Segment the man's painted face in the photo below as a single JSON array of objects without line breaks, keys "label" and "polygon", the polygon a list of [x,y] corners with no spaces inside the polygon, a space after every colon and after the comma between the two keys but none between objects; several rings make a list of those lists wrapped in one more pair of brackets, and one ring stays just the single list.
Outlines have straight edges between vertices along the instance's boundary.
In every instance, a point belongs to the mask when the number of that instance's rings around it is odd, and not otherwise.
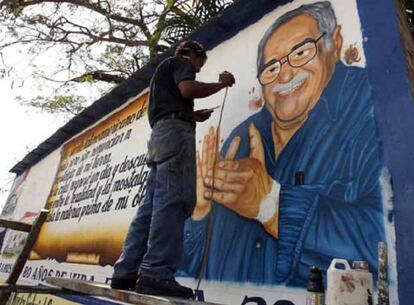
[{"label": "man's painted face", "polygon": [[[315,105],[319,99],[333,72],[335,64],[338,59],[338,48],[340,48],[340,43],[332,43],[331,50],[326,50],[324,43],[326,36],[319,39],[316,43],[316,54],[305,64],[301,67],[293,67],[284,59],[280,68],[280,72],[277,78],[262,86],[263,94],[267,106],[279,127],[286,128],[305,121],[309,112]],[[323,33],[319,32],[317,21],[312,17],[304,14],[295,17],[280,27],[271,35],[266,44],[263,51],[263,61],[264,65],[276,60],[282,59],[289,54],[293,54],[289,58],[293,66],[295,59],[305,55],[312,50],[307,47],[307,42],[311,42],[320,38]]]}]

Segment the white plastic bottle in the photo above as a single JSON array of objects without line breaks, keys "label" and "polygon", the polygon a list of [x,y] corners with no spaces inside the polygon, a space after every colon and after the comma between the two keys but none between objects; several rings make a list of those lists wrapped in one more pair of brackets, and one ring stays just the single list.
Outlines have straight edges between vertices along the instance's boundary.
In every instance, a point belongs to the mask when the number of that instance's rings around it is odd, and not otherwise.
[{"label": "white plastic bottle", "polygon": [[[327,282],[326,305],[372,305],[373,281],[372,274],[367,270],[366,265],[361,262],[357,262],[358,269],[352,270],[347,260],[342,259],[333,259],[327,273]],[[339,266],[343,266],[343,268],[338,268]]]}]

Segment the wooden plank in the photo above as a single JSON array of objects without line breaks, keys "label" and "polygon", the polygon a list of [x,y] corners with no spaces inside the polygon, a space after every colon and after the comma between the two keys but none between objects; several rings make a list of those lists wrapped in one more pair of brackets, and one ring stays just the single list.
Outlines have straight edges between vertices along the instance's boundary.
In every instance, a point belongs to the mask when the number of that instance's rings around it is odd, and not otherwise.
[{"label": "wooden plank", "polygon": [[26,223],[9,220],[4,219],[0,219],[0,227],[2,227],[18,231],[29,232],[31,231],[32,225]]},{"label": "wooden plank", "polygon": [[210,303],[178,298],[167,297],[163,297],[144,295],[133,292],[121,290],[111,289],[109,285],[94,282],[77,280],[73,279],[60,278],[46,277],[46,282],[52,285],[84,294],[93,296],[104,297],[123,302],[139,305],[219,305],[221,304]]},{"label": "wooden plank", "polygon": [[11,284],[16,284],[17,281],[22,271],[31,251],[33,246],[36,241],[41,228],[46,219],[49,212],[48,210],[42,209],[39,214],[32,226],[32,228],[28,235],[26,239],[25,244],[21,252],[17,258],[12,270],[6,282],[6,283]]},{"label": "wooden plank", "polygon": [[11,272],[8,277],[6,281],[7,287],[3,287],[3,289],[0,289],[0,305],[5,305],[10,297],[12,291],[10,288],[14,287],[24,267],[29,256],[31,250],[37,238],[41,228],[46,219],[49,212],[48,210],[42,209],[31,227],[31,229],[26,239],[25,244],[21,252],[18,256],[14,264]]}]

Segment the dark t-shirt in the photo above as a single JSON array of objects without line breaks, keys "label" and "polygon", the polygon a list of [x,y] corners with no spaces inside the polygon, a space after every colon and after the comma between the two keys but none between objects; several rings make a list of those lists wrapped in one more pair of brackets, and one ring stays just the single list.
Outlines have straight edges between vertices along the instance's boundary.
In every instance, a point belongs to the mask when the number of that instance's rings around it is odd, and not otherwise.
[{"label": "dark t-shirt", "polygon": [[195,71],[189,59],[182,57],[169,57],[160,63],[153,76],[150,85],[149,109],[148,113],[150,125],[153,126],[156,121],[167,114],[175,112],[179,112],[181,116],[183,116],[189,120],[193,119],[194,107],[194,103],[193,99],[187,99],[182,96],[177,85],[184,80],[195,80]]}]

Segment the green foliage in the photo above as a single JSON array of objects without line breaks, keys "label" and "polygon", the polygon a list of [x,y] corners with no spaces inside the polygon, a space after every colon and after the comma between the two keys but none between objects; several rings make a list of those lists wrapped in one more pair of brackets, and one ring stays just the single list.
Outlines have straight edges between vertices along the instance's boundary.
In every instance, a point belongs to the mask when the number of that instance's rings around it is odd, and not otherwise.
[{"label": "green foliage", "polygon": [[66,96],[60,95],[56,95],[50,98],[47,98],[39,96],[29,101],[25,101],[20,96],[19,100],[25,105],[37,108],[45,112],[57,114],[56,113],[72,114],[75,115],[84,109],[84,105],[86,101],[84,97],[75,95]]},{"label": "green foliage", "polygon": [[[57,0],[0,0],[0,26],[5,30],[0,32],[0,55],[12,48],[19,48],[25,56],[26,65],[10,65],[8,59],[0,63],[0,77],[10,73],[23,84],[31,84],[32,96],[20,97],[25,104],[53,113],[67,112],[76,113],[90,101],[98,98],[97,94],[107,90],[125,80],[152,58],[184,38],[208,20],[221,12],[233,0]],[[82,97],[73,85],[68,93],[67,82],[93,88],[102,82],[108,85],[98,85],[104,89],[94,90],[96,94]]]}]

